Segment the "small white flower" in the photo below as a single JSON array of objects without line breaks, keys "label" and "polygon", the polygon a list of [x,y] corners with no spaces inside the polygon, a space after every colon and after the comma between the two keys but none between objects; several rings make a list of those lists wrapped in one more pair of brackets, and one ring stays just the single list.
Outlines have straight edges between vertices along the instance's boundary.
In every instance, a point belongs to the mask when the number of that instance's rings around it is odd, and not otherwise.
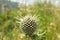
[{"label": "small white flower", "polygon": [[60,40],[60,34],[57,34],[57,36]]},{"label": "small white flower", "polygon": [[22,38],[26,35],[22,34],[21,33],[20,38]]}]

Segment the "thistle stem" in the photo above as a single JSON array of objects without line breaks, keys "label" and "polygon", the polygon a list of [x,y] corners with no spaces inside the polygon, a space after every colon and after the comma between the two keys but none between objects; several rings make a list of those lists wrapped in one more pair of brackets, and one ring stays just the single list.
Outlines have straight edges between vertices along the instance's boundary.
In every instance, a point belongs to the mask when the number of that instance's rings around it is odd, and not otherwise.
[{"label": "thistle stem", "polygon": [[30,36],[28,36],[28,40],[32,40]]}]

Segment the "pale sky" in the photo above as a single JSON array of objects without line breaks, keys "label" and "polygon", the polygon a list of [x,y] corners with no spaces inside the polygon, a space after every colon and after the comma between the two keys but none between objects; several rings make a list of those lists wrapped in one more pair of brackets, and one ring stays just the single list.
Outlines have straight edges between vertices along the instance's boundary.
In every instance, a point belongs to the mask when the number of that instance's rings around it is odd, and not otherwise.
[{"label": "pale sky", "polygon": [[31,4],[35,1],[33,0],[10,0],[16,2],[25,3],[25,2],[29,4]]},{"label": "pale sky", "polygon": [[[30,4],[34,3],[34,0],[10,0],[16,2],[24,3],[27,2],[25,3]],[[58,5],[56,6],[60,5],[59,2],[60,4],[60,0],[50,0],[54,5]],[[39,1],[41,1],[39,0],[37,0]],[[42,1],[44,0],[41,0]],[[48,0],[48,1],[49,1],[49,0]]]}]

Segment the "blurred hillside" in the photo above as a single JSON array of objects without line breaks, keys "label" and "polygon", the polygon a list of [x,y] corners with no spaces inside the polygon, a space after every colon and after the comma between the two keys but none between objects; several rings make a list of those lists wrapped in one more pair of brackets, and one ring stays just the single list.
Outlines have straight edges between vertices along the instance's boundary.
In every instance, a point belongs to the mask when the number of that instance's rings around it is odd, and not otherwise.
[{"label": "blurred hillside", "polygon": [[7,10],[11,10],[19,8],[18,7],[18,3],[17,2],[13,2],[6,0],[0,0],[0,13],[2,13]]}]

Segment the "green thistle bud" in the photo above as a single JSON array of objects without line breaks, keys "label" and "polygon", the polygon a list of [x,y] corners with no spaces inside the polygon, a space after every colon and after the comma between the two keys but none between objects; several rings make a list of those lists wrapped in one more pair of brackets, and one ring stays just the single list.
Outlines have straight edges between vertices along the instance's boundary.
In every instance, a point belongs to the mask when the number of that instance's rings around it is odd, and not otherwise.
[{"label": "green thistle bud", "polygon": [[21,26],[22,30],[27,34],[25,35],[31,36],[36,29],[37,23],[35,17],[29,16],[25,16],[25,17],[21,19]]}]

